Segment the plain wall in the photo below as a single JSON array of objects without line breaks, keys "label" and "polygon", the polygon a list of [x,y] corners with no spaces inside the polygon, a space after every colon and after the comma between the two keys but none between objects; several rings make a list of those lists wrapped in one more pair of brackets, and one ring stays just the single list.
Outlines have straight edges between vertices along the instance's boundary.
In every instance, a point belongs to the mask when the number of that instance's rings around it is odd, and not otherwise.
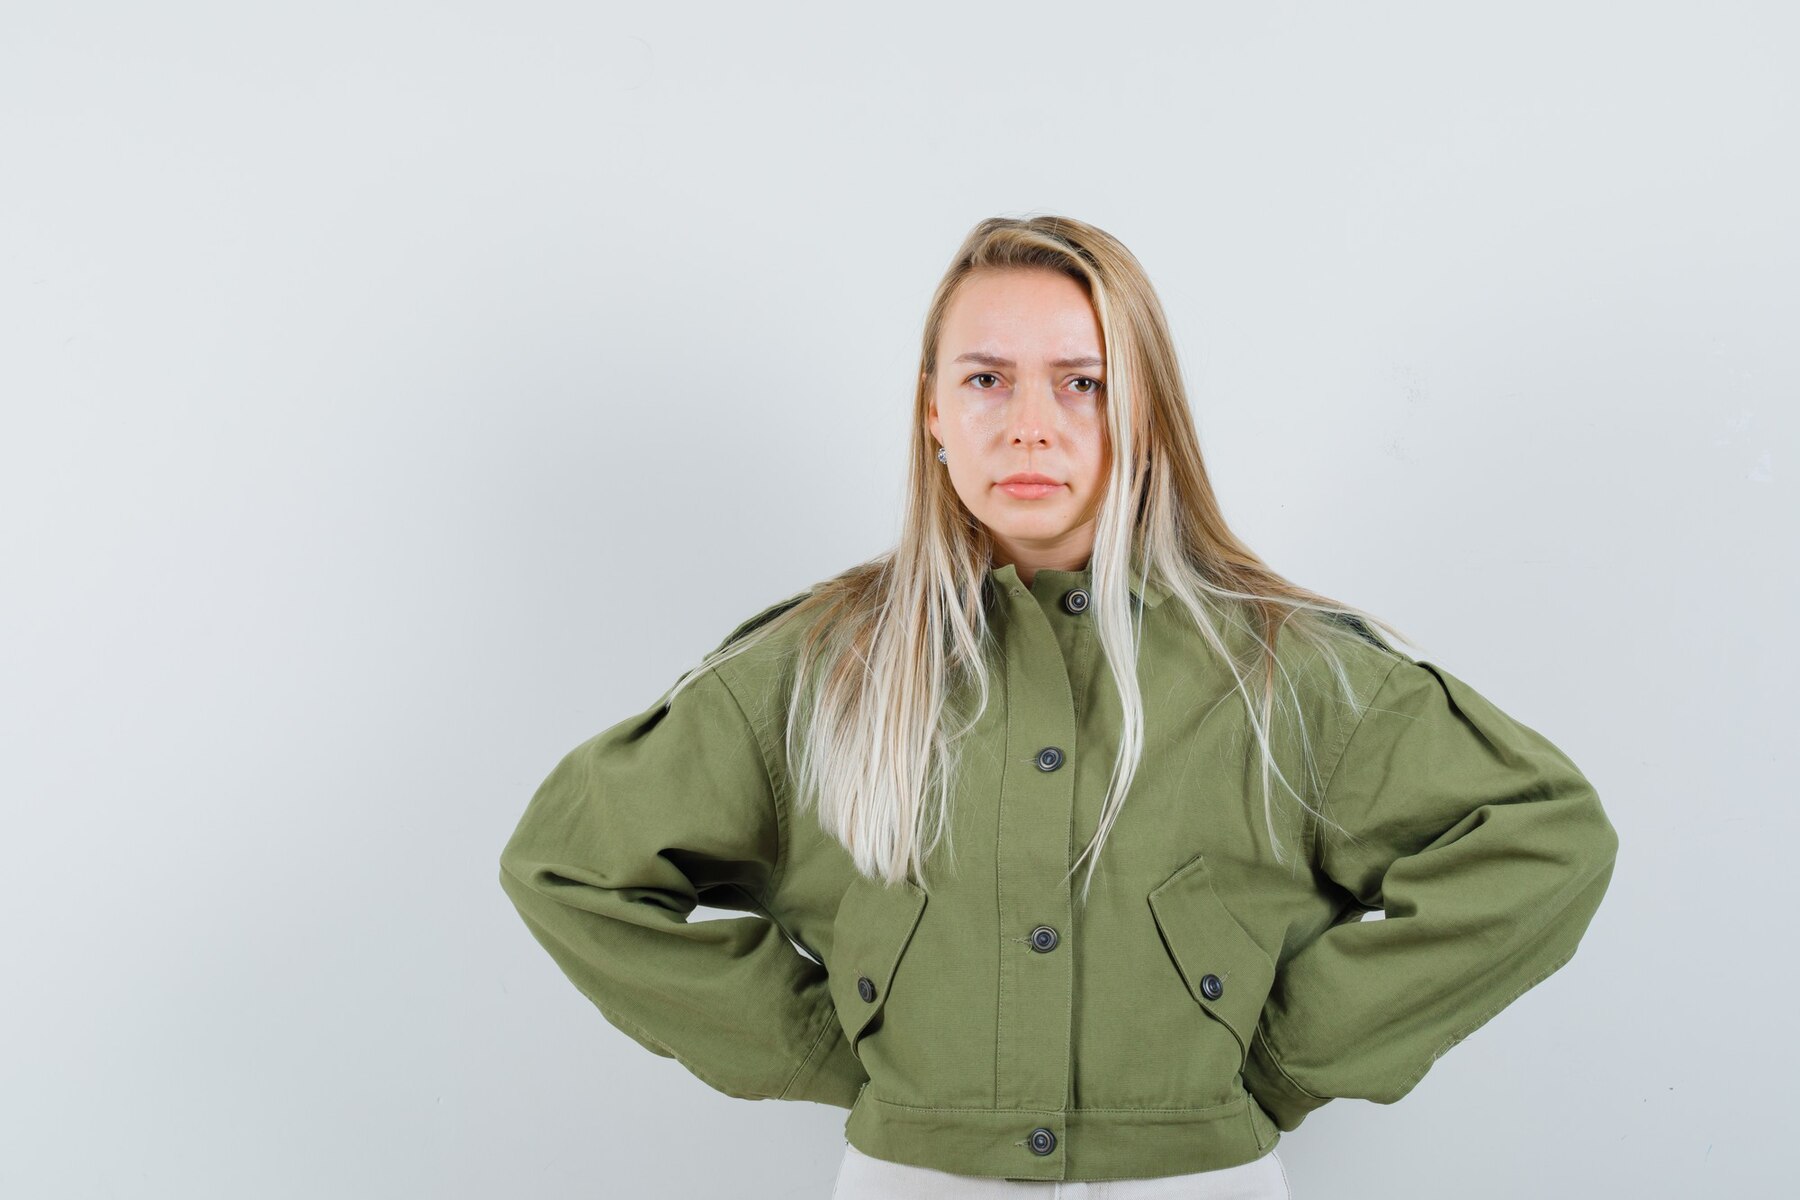
[{"label": "plain wall", "polygon": [[1772,1194],[1786,1176],[1796,1055],[1793,911],[1797,391],[1800,23],[1785,4],[740,5],[9,3],[0,12],[0,803],[1,1193],[22,1197],[417,1197],[717,1195],[826,1198],[841,1155],[843,1109],[728,1099],[608,1026],[530,937],[497,884],[497,854],[534,788],[567,748],[649,702],[743,617],[893,543],[924,304],[962,235],[985,215],[1065,212],[1113,231],[1143,260],[1169,311],[1213,476],[1235,528],[1281,573],[1392,619],[1437,660],[1566,749],[1596,784],[1622,838],[1614,884],[1576,958],[1440,1061],[1400,1105],[1336,1101],[1280,1143],[1299,1200]]}]

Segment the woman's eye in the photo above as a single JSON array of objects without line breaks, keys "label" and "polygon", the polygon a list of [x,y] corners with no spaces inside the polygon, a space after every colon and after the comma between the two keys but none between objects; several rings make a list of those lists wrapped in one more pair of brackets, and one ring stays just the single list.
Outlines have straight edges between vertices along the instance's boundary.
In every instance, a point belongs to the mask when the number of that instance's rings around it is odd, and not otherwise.
[{"label": "woman's eye", "polygon": [[[1078,384],[1084,383],[1092,386],[1084,388],[1077,388],[1078,394],[1091,395],[1096,393],[1103,389],[1102,382],[1091,377],[1078,377],[1072,382]],[[976,382],[983,379],[998,379],[993,373],[982,372],[971,376],[964,382],[975,383],[979,390],[993,390],[988,386]]]}]

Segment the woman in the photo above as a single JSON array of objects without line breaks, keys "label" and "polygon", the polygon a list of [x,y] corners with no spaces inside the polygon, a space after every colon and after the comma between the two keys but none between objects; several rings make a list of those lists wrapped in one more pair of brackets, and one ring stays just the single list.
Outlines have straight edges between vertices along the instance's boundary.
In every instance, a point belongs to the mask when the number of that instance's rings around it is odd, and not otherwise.
[{"label": "woman", "polygon": [[[656,702],[573,749],[536,791],[501,858],[501,882],[536,938],[613,1025],[727,1095],[823,1102],[849,1109],[837,1199],[1086,1194],[1113,1198],[1288,1196],[1276,1143],[1312,1110],[1338,1096],[1396,1102],[1438,1057],[1571,957],[1609,883],[1618,839],[1591,786],[1562,752],[1441,667],[1394,650],[1377,618],[1281,579],[1232,534],[1210,487],[1163,313],[1139,263],[1116,239],[1080,221],[1048,218],[984,220],[972,231],[938,289],[926,323],[899,546],[750,617]],[[690,924],[698,903],[757,915]]]}]

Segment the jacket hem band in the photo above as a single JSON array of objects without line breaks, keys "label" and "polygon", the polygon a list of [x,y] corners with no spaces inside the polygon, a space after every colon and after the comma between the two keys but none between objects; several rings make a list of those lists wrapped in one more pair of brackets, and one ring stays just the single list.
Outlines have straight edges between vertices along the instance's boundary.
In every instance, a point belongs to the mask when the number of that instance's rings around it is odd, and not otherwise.
[{"label": "jacket hem band", "polygon": [[[865,1088],[846,1119],[845,1134],[850,1144],[869,1156],[963,1175],[1018,1180],[1088,1181],[1161,1177],[1231,1167],[1260,1158],[1275,1147],[1281,1132],[1251,1096],[1207,1108],[1167,1109],[1136,1108],[1047,1110],[919,1107],[878,1099]],[[1048,1154],[1038,1155],[1029,1148],[1030,1133],[1040,1127],[1052,1132],[1056,1141]]]}]

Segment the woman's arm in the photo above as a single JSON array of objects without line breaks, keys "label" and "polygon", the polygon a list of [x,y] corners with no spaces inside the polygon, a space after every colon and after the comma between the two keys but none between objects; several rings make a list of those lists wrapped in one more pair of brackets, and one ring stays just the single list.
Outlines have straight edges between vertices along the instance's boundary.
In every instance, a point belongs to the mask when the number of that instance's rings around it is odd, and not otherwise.
[{"label": "woman's arm", "polygon": [[1245,1083],[1282,1130],[1293,1130],[1310,1111],[1339,1096],[1392,1104],[1410,1091],[1439,1057],[1572,957],[1611,880],[1618,839],[1593,788],[1566,755],[1540,734],[1510,717],[1447,671],[1429,662],[1402,659],[1390,669],[1331,769],[1321,810],[1355,837],[1324,827],[1314,856],[1317,867],[1369,909],[1385,909],[1385,919],[1338,923],[1284,961],[1250,1048]]},{"label": "woman's arm", "polygon": [[657,1055],[674,1058],[709,1086],[737,1098],[807,1100],[849,1108],[867,1075],[849,1051],[828,992],[825,969],[796,950],[777,924],[761,916],[688,922],[695,905],[741,909],[767,903],[783,867],[786,831],[757,742],[733,693],[715,671],[706,671],[665,706],[658,703],[596,735],[566,755],[537,790],[500,858],[500,881],[535,938],[609,1022]]}]

